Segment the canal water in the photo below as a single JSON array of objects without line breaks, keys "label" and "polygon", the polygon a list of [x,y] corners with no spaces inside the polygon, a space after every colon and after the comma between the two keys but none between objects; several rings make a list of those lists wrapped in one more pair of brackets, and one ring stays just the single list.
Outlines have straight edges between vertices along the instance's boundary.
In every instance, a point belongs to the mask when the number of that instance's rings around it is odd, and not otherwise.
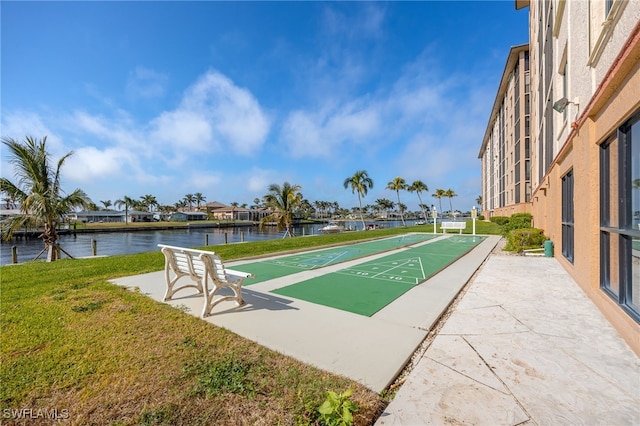
[{"label": "canal water", "polygon": [[[90,233],[79,233],[59,236],[59,243],[64,250],[74,257],[88,257],[93,256],[93,241],[95,240],[97,256],[125,254],[131,254],[159,250],[156,244],[164,244],[183,247],[196,247],[229,243],[246,242],[275,239],[284,237],[284,232],[278,232],[275,227],[268,227],[261,231],[256,227],[238,227],[234,228],[199,228],[147,231]],[[0,265],[6,265],[12,263],[12,246],[17,248],[18,263],[32,261],[44,247],[42,240],[37,238],[15,238],[9,241],[0,243]],[[294,230],[296,236],[319,234],[322,224],[297,226]],[[385,227],[394,227],[403,225],[398,221],[383,222]],[[363,226],[358,222],[346,222],[345,226],[359,229]],[[39,259],[46,259],[45,253]]]}]

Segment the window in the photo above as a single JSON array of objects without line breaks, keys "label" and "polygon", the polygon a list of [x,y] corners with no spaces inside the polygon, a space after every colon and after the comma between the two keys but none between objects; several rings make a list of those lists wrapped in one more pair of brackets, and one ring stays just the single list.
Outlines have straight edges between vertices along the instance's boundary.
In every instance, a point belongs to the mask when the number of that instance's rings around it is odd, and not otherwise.
[{"label": "window", "polygon": [[631,317],[640,323],[640,110],[634,116],[620,127],[615,135],[601,145],[600,158],[601,179],[600,210],[601,221],[600,242],[600,264],[601,268],[600,283],[601,289],[615,300]]},{"label": "window", "polygon": [[[565,58],[559,73],[560,74],[562,86],[561,87],[561,96],[566,98],[567,96],[568,98],[568,90],[567,86],[568,84],[567,73],[566,50],[565,51]],[[567,119],[567,112],[568,108],[563,109],[563,120],[566,121]]]},{"label": "window", "polygon": [[574,259],[574,182],[573,171],[569,171],[562,179],[562,216],[561,220],[562,232],[562,253],[565,258],[572,263]]},{"label": "window", "polygon": [[593,67],[597,65],[601,56],[613,35],[615,27],[621,17],[624,8],[623,4],[628,3],[626,0],[601,0],[599,1],[590,1],[588,10],[589,16],[589,53],[590,53],[587,65]]}]

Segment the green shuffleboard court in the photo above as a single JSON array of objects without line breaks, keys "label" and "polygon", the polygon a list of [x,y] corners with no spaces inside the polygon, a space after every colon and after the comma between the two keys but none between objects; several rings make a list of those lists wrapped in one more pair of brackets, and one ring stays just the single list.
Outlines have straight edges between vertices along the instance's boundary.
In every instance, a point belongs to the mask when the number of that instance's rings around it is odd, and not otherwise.
[{"label": "green shuffleboard court", "polygon": [[486,238],[484,237],[458,235],[410,249],[351,267],[274,290],[274,293],[367,316],[371,316],[409,290],[437,273],[467,253]]},{"label": "green shuffleboard court", "polygon": [[326,249],[309,253],[302,253],[270,260],[265,260],[244,264],[238,268],[244,272],[252,273],[257,277],[245,280],[243,285],[246,286],[300,272],[319,268],[362,257],[419,243],[435,238],[440,235],[413,233],[405,235]]}]

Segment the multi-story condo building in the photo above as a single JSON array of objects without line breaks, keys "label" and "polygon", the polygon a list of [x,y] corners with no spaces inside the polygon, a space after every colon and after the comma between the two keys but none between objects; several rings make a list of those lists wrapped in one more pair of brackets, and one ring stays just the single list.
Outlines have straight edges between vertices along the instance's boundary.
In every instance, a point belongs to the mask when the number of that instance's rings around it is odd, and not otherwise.
[{"label": "multi-story condo building", "polygon": [[531,188],[531,162],[530,153],[531,149],[530,124],[530,66],[528,45],[515,46],[510,50],[480,151],[482,178],[482,213],[485,217],[498,216],[509,216],[514,213],[530,211]]},{"label": "multi-story condo building", "polygon": [[[640,354],[640,0],[515,0],[516,8],[529,8],[529,72],[530,76],[529,145],[520,161],[529,157],[530,168],[520,185],[531,184],[530,196],[525,189],[519,201],[515,198],[516,160],[511,161],[509,139],[515,122],[508,114],[510,75],[515,75],[515,68],[510,63],[515,47],[510,53],[492,113],[481,149],[483,210],[486,215],[508,215],[512,212],[527,211],[532,213],[535,227],[542,229],[555,246],[555,256],[625,339],[636,353]],[[509,197],[512,169],[514,197]],[[528,115],[521,111],[521,120]]]}]

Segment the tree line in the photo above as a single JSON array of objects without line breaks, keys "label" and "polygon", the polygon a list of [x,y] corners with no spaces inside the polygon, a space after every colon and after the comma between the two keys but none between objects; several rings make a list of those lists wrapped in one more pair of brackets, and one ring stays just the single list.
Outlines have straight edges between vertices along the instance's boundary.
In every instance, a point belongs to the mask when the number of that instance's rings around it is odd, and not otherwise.
[{"label": "tree line", "polygon": [[[47,252],[47,261],[56,260],[61,249],[58,243],[57,229],[64,216],[78,208],[100,210],[98,206],[79,188],[67,194],[61,189],[60,172],[66,160],[72,155],[72,151],[61,157],[55,165],[46,149],[46,135],[41,141],[28,136],[23,143],[11,138],[3,138],[2,142],[9,150],[9,161],[14,167],[17,181],[13,182],[6,178],[0,178],[0,191],[6,198],[8,204],[19,206],[20,214],[2,220],[2,239],[9,240],[15,231],[27,227],[42,227],[43,231],[40,236],[45,244],[41,253]],[[403,224],[406,225],[404,214],[408,208],[401,200],[400,193],[406,191],[417,194],[421,211],[425,220],[430,209],[422,200],[421,194],[429,190],[426,184],[418,179],[409,184],[400,176],[387,183],[385,189],[395,192],[397,203],[384,198],[377,199],[373,205],[363,205],[363,199],[375,185],[366,170],[359,170],[344,180],[343,186],[357,196],[358,207],[351,210],[341,209],[337,202],[318,201],[310,202],[301,194],[302,186],[288,182],[269,185],[262,199],[256,198],[251,208],[263,208],[271,213],[260,220],[261,228],[268,223],[276,223],[279,230],[285,230],[289,236],[293,236],[294,217],[320,211],[320,215],[332,213],[341,215],[358,214],[365,229],[364,213],[373,211],[384,212],[397,207]],[[194,205],[198,208],[207,200],[201,192],[187,195],[172,206],[161,206],[154,195],[146,194],[137,199],[127,196],[113,202],[109,200],[99,201],[107,210],[112,206],[125,209],[127,214],[130,209],[138,210],[168,212],[187,208],[191,210]],[[431,195],[439,201],[440,212],[442,212],[441,199],[448,197],[453,212],[452,199],[457,195],[452,189],[438,189]],[[231,202],[233,207],[247,207],[236,202]]]}]

